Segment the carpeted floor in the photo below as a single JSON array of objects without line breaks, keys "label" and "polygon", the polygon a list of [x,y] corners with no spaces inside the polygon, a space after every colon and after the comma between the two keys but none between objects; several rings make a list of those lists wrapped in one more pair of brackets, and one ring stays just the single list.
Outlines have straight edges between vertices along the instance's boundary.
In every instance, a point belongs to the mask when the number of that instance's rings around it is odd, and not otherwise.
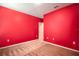
[{"label": "carpeted floor", "polygon": [[41,46],[41,47],[25,55],[28,56],[79,56],[79,53],[69,50],[59,47],[51,45],[52,44],[43,43],[46,45]]},{"label": "carpeted floor", "polygon": [[66,49],[56,46],[49,44],[45,42],[41,42],[41,43],[35,40],[27,43],[26,42],[22,44],[16,45],[14,46],[1,49],[0,50],[0,56],[79,56],[79,53],[77,52]]}]

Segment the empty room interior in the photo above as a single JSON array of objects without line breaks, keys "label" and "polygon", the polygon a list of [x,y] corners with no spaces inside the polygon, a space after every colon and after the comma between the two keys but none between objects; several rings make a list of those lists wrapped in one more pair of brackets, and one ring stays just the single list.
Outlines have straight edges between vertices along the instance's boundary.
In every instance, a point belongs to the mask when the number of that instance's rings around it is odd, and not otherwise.
[{"label": "empty room interior", "polygon": [[79,3],[0,3],[0,56],[79,56]]}]

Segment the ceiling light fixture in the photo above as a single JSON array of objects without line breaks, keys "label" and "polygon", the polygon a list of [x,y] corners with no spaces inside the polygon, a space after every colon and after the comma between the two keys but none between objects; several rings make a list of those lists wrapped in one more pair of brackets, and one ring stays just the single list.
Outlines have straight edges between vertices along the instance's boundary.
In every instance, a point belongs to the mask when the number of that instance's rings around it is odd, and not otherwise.
[{"label": "ceiling light fixture", "polygon": [[53,8],[58,8],[60,6],[56,6]]}]

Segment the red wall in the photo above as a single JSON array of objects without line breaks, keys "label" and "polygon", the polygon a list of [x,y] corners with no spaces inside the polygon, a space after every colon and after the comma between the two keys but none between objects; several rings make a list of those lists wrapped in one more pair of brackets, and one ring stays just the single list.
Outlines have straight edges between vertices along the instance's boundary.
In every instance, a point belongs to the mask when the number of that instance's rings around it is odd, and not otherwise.
[{"label": "red wall", "polygon": [[38,37],[38,26],[39,18],[37,18],[33,16],[26,14],[13,10],[0,6],[0,47],[8,46],[13,44],[17,44],[18,43],[27,41],[37,39]]},{"label": "red wall", "polygon": [[61,9],[57,10],[53,12],[51,12],[49,13],[44,16],[44,40],[49,42],[63,46],[74,49],[79,50],[79,4],[72,4],[72,5],[65,7]]}]

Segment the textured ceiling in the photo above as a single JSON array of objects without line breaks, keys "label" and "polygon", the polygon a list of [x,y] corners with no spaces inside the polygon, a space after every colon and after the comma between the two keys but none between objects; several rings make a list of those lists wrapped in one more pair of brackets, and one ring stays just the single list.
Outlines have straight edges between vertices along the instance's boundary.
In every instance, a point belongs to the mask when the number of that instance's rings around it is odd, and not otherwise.
[{"label": "textured ceiling", "polygon": [[35,16],[41,18],[43,18],[43,15],[51,11],[53,11],[66,6],[70,5],[70,3],[0,3],[0,6],[2,6],[15,10],[25,13]]}]

